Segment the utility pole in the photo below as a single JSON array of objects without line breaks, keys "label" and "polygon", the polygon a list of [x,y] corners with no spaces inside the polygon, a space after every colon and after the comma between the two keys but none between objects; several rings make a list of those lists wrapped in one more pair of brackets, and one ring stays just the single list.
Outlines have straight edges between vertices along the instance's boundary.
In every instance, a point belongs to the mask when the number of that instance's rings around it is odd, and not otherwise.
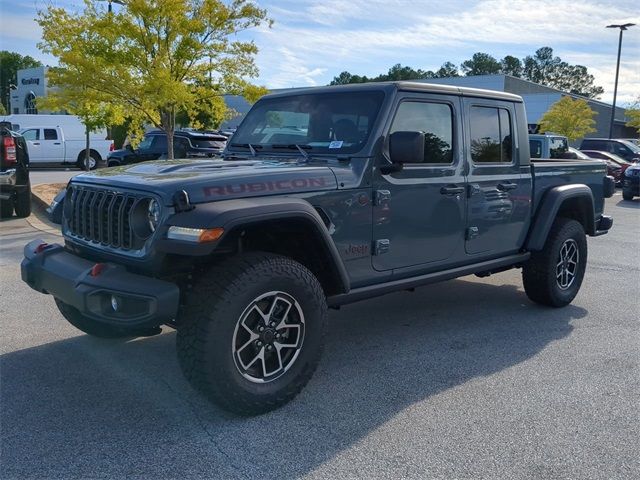
[{"label": "utility pole", "polygon": [[609,135],[610,140],[613,136],[613,132],[616,104],[618,83],[622,41],[623,31],[629,29],[627,28],[636,25],[632,23],[625,23],[627,24],[617,25],[615,24],[609,25],[605,28],[618,28],[620,29],[617,59],[614,89],[613,103],[610,122]]}]

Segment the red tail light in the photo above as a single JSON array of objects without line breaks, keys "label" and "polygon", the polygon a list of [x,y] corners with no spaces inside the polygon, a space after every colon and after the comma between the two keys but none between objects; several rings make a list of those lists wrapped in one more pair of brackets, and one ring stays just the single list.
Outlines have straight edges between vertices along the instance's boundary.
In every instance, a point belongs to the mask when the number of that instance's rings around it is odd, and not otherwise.
[{"label": "red tail light", "polygon": [[17,162],[16,147],[15,140],[11,137],[5,137],[3,140],[3,146],[5,151],[5,155],[6,163],[12,164]]},{"label": "red tail light", "polygon": [[115,150],[115,146],[113,140],[110,144],[109,149],[109,151],[113,151]]}]

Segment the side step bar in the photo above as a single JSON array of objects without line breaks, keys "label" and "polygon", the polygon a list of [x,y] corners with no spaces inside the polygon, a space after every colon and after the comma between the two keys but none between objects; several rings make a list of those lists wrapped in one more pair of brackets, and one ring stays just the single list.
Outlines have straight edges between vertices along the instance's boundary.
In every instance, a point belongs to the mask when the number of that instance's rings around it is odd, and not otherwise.
[{"label": "side step bar", "polygon": [[404,290],[451,279],[480,272],[490,271],[512,266],[514,267],[527,261],[530,257],[530,252],[518,254],[446,270],[403,279],[395,280],[389,282],[352,289],[349,293],[335,295],[327,298],[328,306],[335,307],[379,296],[397,291]]}]

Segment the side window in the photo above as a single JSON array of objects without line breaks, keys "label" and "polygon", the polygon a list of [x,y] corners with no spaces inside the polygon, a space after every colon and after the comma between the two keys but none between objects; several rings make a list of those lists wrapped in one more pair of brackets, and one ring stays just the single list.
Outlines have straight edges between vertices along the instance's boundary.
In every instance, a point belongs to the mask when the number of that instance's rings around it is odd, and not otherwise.
[{"label": "side window", "polygon": [[531,159],[532,158],[541,158],[542,156],[542,142],[539,140],[529,140],[530,152]]},{"label": "side window", "polygon": [[40,140],[40,129],[31,129],[24,131],[22,134],[26,141],[33,141]]},{"label": "side window", "polygon": [[511,163],[513,156],[513,146],[511,121],[509,113],[506,109],[487,107],[477,107],[473,106],[471,110],[470,120],[471,154],[474,163]]},{"label": "side window", "polygon": [[555,137],[549,139],[550,149],[550,158],[554,159],[558,159],[565,158],[565,155],[568,151],[568,141],[564,138],[559,138]]},{"label": "side window", "polygon": [[164,135],[158,135],[154,137],[154,138],[152,146],[152,151],[157,152],[166,153],[168,147],[167,146],[167,137]]},{"label": "side window", "polygon": [[44,140],[56,140],[58,139],[57,132],[55,129],[44,129]]},{"label": "side window", "polygon": [[401,131],[425,132],[425,151],[423,163],[434,164],[453,164],[453,112],[449,104],[407,101],[400,103],[391,127],[390,133]]}]

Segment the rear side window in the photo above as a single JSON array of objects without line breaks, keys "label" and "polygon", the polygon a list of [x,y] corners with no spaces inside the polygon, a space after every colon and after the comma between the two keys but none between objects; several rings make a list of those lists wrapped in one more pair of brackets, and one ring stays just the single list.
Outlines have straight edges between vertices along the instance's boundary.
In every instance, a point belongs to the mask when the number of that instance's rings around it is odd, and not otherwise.
[{"label": "rear side window", "polygon": [[158,135],[154,137],[153,144],[153,150],[157,152],[166,152],[167,148],[167,137],[164,135]]},{"label": "rear side window", "polygon": [[568,143],[566,138],[553,137],[549,140],[550,150],[550,158],[554,159],[558,159],[563,158],[568,151]]},{"label": "rear side window", "polygon": [[471,147],[471,156],[474,163],[511,163],[513,156],[512,128],[510,115],[508,110],[500,108],[471,106],[470,125]]},{"label": "rear side window", "polygon": [[58,139],[57,132],[55,129],[44,129],[44,140],[56,140]]},{"label": "rear side window", "polygon": [[587,139],[582,142],[581,148],[587,150],[589,150],[608,151],[607,144],[608,143],[604,141],[594,140],[589,140]]},{"label": "rear side window", "polygon": [[399,106],[389,134],[400,131],[425,132],[425,141],[424,158],[422,163],[441,164],[453,164],[453,114],[450,105],[441,103],[415,102],[403,102]]},{"label": "rear side window", "polygon": [[529,140],[530,152],[531,159],[532,158],[541,158],[542,156],[542,142],[539,140]]}]

